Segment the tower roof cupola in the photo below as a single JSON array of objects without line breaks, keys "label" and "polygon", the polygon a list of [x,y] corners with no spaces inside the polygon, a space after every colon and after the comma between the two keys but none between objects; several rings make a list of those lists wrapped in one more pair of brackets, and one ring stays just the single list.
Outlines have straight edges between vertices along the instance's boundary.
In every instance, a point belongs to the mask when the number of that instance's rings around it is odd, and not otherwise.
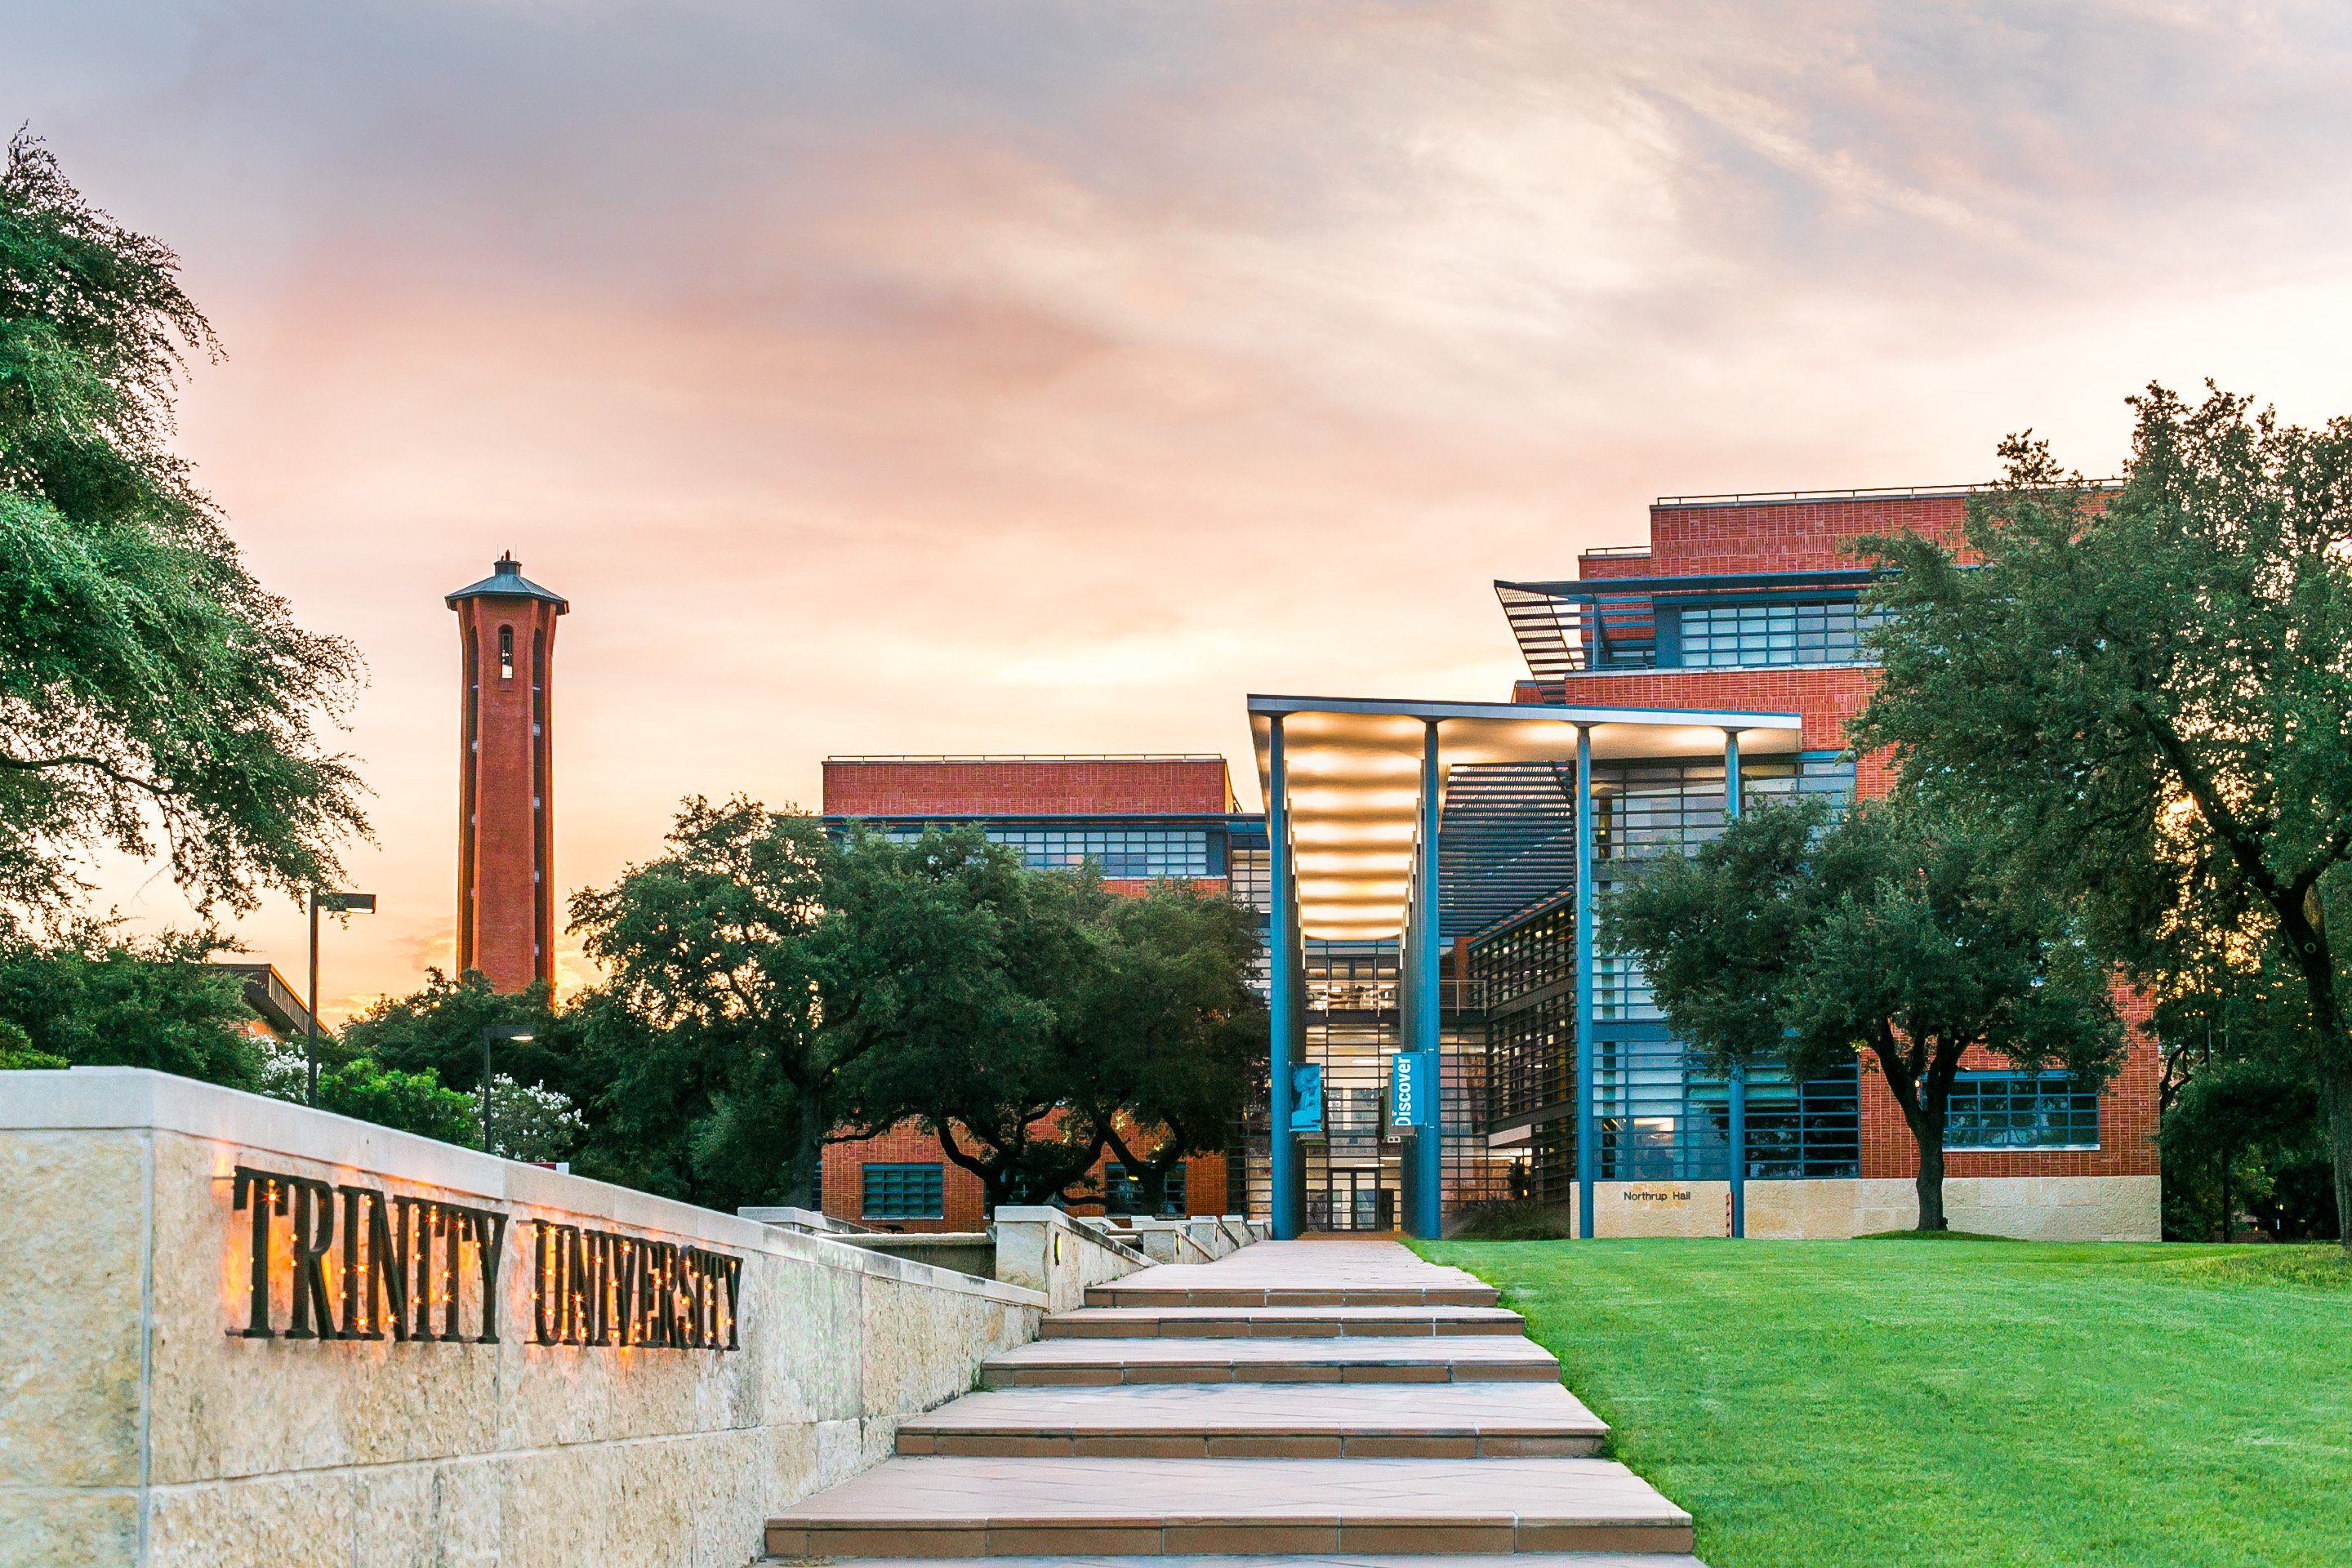
[{"label": "tower roof cupola", "polygon": [[493,575],[447,595],[444,602],[453,610],[459,601],[470,598],[498,596],[532,598],[554,604],[558,615],[568,613],[568,601],[553,591],[531,582],[521,575],[520,564],[508,552],[493,563]]}]

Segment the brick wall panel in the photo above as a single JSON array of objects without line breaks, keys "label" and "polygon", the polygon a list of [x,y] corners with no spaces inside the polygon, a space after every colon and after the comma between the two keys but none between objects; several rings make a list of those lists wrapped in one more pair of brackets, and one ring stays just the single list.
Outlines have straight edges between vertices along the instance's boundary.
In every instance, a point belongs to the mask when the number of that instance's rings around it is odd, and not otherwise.
[{"label": "brick wall panel", "polygon": [[1011,762],[856,761],[833,759],[824,763],[824,814],[830,816],[901,816],[1220,815],[1232,809],[1233,796],[1223,759],[1081,759]]}]

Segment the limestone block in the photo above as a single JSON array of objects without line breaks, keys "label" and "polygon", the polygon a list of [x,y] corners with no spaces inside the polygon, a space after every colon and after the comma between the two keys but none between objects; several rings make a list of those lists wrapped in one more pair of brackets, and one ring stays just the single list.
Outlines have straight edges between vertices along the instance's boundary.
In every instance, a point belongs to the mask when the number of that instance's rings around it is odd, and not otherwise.
[{"label": "limestone block", "polygon": [[1595,1182],[1595,1236],[1605,1237],[1721,1237],[1727,1234],[1728,1182],[1722,1181],[1661,1181],[1654,1182]]},{"label": "limestone block", "polygon": [[[1954,1229],[2042,1240],[2152,1240],[2160,1238],[2160,1180],[2155,1176],[2052,1176],[2007,1178],[1948,1177],[1943,1186],[1947,1221]],[[1917,1222],[1916,1185],[1908,1178],[1752,1182],[1748,1183],[1748,1235],[1754,1238],[1840,1238],[1915,1227]]]},{"label": "limestone block", "polygon": [[1117,1279],[1151,1265],[1150,1257],[1090,1227],[1078,1226],[1062,1211],[1047,1206],[1004,1206],[995,1211],[998,1279],[1045,1294],[1049,1311],[1069,1310],[1082,1304],[1087,1288]]},{"label": "limestone block", "polygon": [[1953,1228],[2032,1239],[2063,1241],[2161,1239],[2160,1178],[2155,1175],[1979,1178],[1946,1182],[1946,1214]]},{"label": "limestone block", "polygon": [[1746,1185],[1748,1237],[1758,1239],[1832,1239],[1912,1226],[1916,1219],[1916,1189],[1908,1180],[1832,1178],[1787,1181],[1749,1181]]},{"label": "limestone block", "polygon": [[138,1563],[139,1504],[134,1491],[82,1494],[22,1491],[0,1485],[0,1568],[57,1568],[67,1563],[80,1568],[131,1568]]},{"label": "limestone block", "polygon": [[740,1432],[622,1444],[596,1444],[531,1452],[510,1458],[502,1497],[499,1568],[579,1568],[583,1564],[723,1563],[734,1568],[761,1552],[766,1496],[761,1488],[762,1436]]},{"label": "limestone block", "polygon": [[851,1258],[838,1266],[755,1257],[746,1264],[744,1352],[755,1382],[756,1405],[762,1421],[794,1423],[854,1419],[865,1411],[860,1347],[865,1331],[864,1289],[867,1277]]},{"label": "limestone block", "polygon": [[0,1233],[0,1312],[8,1323],[11,1343],[0,1368],[0,1484],[28,1486],[126,1486],[138,1484],[144,1261],[143,1206],[145,1138],[130,1131],[81,1134],[26,1131],[0,1135],[0,1188],[11,1212]]},{"label": "limestone block", "polygon": [[173,1568],[241,1568],[283,1561],[303,1542],[345,1559],[356,1534],[353,1487],[349,1471],[302,1472],[152,1489],[150,1506],[150,1562]]},{"label": "limestone block", "polygon": [[927,1410],[971,1390],[981,1359],[1034,1338],[1037,1318],[1034,1310],[930,1289],[887,1279],[868,1277],[864,1284],[863,1391],[865,1415],[905,1415]]}]

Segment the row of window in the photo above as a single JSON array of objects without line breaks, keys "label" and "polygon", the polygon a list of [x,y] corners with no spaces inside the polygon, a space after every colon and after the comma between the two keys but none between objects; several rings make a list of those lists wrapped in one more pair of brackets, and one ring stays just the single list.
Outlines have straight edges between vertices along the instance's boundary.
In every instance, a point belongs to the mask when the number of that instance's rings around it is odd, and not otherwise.
[{"label": "row of window", "polygon": [[[1128,879],[1198,879],[1221,874],[1222,868],[1213,868],[1209,833],[1203,829],[1001,826],[981,825],[988,839],[1019,849],[1025,864],[1034,868],[1074,868],[1092,859],[1105,878]],[[920,838],[921,827],[897,826],[887,836],[902,842]]]},{"label": "row of window", "polygon": [[2098,1096],[2066,1073],[1965,1072],[1958,1075],[1948,1100],[1945,1147],[1948,1149],[2095,1149],[2099,1143]]},{"label": "row of window", "polygon": [[[1680,667],[1748,667],[1854,663],[1869,657],[1860,637],[1881,623],[1882,616],[1863,612],[1852,602],[1840,604],[1780,604],[1685,607],[1678,612]],[[1675,613],[1662,609],[1661,622]]]},{"label": "row of window", "polygon": [[[862,1166],[862,1219],[937,1219],[944,1216],[944,1172],[940,1163],[867,1163]],[[1170,1217],[1186,1214],[1186,1168],[1181,1163],[1165,1174],[1158,1205],[1146,1205],[1143,1182],[1129,1175],[1121,1163],[1108,1162],[1104,1170],[1106,1209],[1115,1215],[1153,1214]]]}]

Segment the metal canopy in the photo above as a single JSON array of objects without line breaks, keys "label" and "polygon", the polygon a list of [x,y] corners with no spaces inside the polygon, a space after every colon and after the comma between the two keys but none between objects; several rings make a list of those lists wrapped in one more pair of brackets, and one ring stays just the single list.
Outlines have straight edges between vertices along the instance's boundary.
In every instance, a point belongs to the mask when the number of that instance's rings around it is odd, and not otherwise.
[{"label": "metal canopy", "polygon": [[1727,593],[1779,595],[1813,589],[1843,596],[1886,574],[1874,569],[1819,569],[1800,572],[1538,582],[1495,581],[1497,598],[1535,680],[1547,681],[1580,672],[1650,667],[1654,646],[1656,605],[1661,599]]},{"label": "metal canopy", "polygon": [[1438,725],[1441,810],[1446,769],[1460,763],[1551,763],[1574,767],[1578,726],[1590,726],[1591,757],[1597,762],[1717,756],[1727,731],[1735,731],[1747,756],[1793,754],[1801,746],[1801,715],[1748,711],[1252,696],[1247,700],[1259,778],[1272,809],[1271,720],[1283,718],[1286,788],[1300,934],[1329,940],[1370,940],[1399,936],[1403,931],[1412,865],[1426,724]]}]

